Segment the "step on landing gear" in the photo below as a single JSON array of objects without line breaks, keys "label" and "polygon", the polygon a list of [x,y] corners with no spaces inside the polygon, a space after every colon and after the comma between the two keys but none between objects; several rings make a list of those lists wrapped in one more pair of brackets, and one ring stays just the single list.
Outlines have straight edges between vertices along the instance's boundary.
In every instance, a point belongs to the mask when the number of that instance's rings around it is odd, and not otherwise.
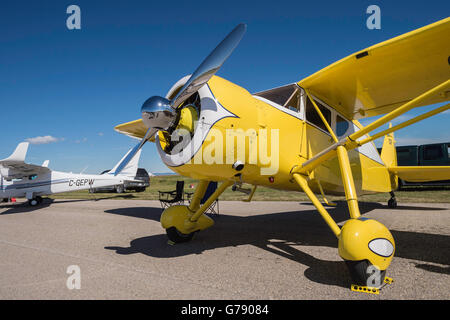
[{"label": "step on landing gear", "polygon": [[364,286],[352,284],[351,287],[351,291],[358,292],[366,293],[371,294],[380,294],[380,292],[385,286],[393,283],[394,281],[393,279],[385,276],[381,286],[378,287]]}]

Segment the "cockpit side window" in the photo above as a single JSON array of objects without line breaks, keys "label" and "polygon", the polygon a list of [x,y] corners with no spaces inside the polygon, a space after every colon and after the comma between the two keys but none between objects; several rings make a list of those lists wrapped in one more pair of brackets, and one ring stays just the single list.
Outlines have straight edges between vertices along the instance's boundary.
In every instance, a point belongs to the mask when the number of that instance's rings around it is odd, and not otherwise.
[{"label": "cockpit side window", "polygon": [[349,122],[345,119],[338,115],[336,117],[336,133],[338,137],[340,137],[344,135],[347,131],[349,127]]},{"label": "cockpit side window", "polygon": [[300,108],[301,92],[300,88],[295,84],[292,84],[284,86],[253,94],[256,96],[262,97],[288,109],[294,111],[299,111]]},{"label": "cockpit side window", "polygon": [[286,102],[283,106],[287,108],[292,111],[296,111],[296,112],[300,111],[301,94],[302,94],[300,89],[298,87],[292,94],[291,96]]},{"label": "cockpit side window", "polygon": [[[310,99],[307,96],[306,101],[306,107],[305,111],[306,115],[306,120],[320,128],[325,131],[328,132],[328,131],[325,125],[319,115]],[[319,101],[315,100],[316,103],[324,117],[330,126],[331,126],[331,111],[320,103]]]}]

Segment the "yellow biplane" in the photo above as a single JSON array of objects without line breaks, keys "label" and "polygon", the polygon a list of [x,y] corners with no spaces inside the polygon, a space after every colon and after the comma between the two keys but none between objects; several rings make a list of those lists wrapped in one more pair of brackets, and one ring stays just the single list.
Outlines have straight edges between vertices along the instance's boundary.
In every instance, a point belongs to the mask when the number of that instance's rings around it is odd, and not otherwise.
[{"label": "yellow biplane", "polygon": [[[233,185],[233,190],[247,191],[250,200],[258,185],[277,189],[304,191],[337,238],[339,254],[346,262],[354,282],[365,287],[370,276],[369,267],[375,267],[384,275],[394,255],[395,243],[390,231],[378,221],[361,217],[358,205],[358,194],[378,192],[391,192],[389,207],[396,207],[395,194],[399,177],[407,181],[440,180],[450,179],[450,167],[405,167],[397,166],[393,132],[448,109],[450,104],[441,105],[450,98],[450,17],[437,22],[365,49],[334,63],[299,82],[252,94],[243,88],[215,75],[243,37],[247,26],[241,23],[223,40],[192,74],[177,81],[164,97],[154,96],[145,101],[141,109],[142,119],[118,125],[114,130],[141,140],[120,166],[124,166],[147,141],[155,142],[160,157],[169,168],[179,174],[200,180],[189,206],[175,205],[164,210],[160,221],[170,240],[175,243],[190,241],[195,233],[213,226],[213,220],[203,213],[227,188]],[[328,204],[325,194],[345,195],[349,210],[349,220],[340,228],[315,194],[323,195],[323,201]],[[413,108],[438,104],[433,110],[394,126],[387,124]],[[200,204],[210,181],[220,181],[220,185],[204,204]],[[360,124],[357,119],[384,115],[366,126]],[[381,155],[377,150],[372,140],[385,136]],[[254,185],[252,190],[242,188],[242,183]],[[377,129],[382,131],[368,135]]]}]

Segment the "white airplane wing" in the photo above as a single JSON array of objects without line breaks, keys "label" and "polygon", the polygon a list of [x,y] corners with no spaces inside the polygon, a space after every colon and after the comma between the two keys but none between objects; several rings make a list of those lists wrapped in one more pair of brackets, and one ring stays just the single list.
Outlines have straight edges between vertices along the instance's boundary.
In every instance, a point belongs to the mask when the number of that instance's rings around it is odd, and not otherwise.
[{"label": "white airplane wing", "polygon": [[49,168],[45,166],[41,166],[30,164],[25,163],[25,159],[27,152],[29,144],[28,142],[21,142],[16,148],[12,155],[7,158],[0,161],[0,172],[3,177],[7,179],[19,179],[28,176],[50,172]]}]

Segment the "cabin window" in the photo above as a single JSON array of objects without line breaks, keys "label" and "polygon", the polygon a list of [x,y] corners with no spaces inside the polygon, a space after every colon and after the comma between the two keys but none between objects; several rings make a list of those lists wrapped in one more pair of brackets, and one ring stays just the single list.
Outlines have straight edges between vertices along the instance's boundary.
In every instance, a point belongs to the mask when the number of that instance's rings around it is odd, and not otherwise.
[{"label": "cabin window", "polygon": [[295,84],[291,84],[289,85],[261,92],[256,93],[253,95],[262,97],[288,109],[292,111],[299,111],[300,109],[301,91],[299,87]]},{"label": "cabin window", "polygon": [[287,100],[283,106],[289,109],[289,110],[298,112],[300,109],[301,93],[299,89],[296,89],[292,94],[288,100]]},{"label": "cabin window", "polygon": [[440,145],[434,145],[430,146],[424,146],[423,159],[426,160],[431,160],[442,159],[443,157],[443,153],[442,146]]},{"label": "cabin window", "polygon": [[338,137],[343,136],[347,131],[349,127],[349,122],[345,119],[338,115],[337,114],[336,121],[336,133]]},{"label": "cabin window", "polygon": [[[325,131],[328,132],[328,131],[325,125],[321,119],[313,104],[309,98],[307,98],[306,107],[306,120],[320,128]],[[316,103],[324,117],[330,126],[331,128],[331,111],[324,106],[319,102],[315,100]]]}]

